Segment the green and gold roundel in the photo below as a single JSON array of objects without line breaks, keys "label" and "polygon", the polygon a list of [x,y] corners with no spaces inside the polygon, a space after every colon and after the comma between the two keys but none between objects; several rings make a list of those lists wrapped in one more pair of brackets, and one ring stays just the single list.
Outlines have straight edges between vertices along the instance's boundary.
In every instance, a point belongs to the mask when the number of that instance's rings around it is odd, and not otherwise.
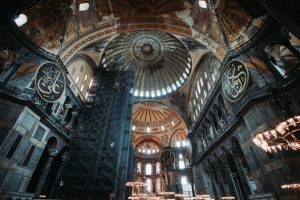
[{"label": "green and gold roundel", "polygon": [[222,77],[222,86],[223,92],[226,98],[227,99],[232,102],[235,102],[241,99],[245,93],[247,89],[249,80],[249,74],[248,70],[246,66],[243,62],[236,60],[229,62],[225,67]]},{"label": "green and gold roundel", "polygon": [[170,150],[164,150],[161,154],[161,156],[160,160],[163,167],[171,167],[173,164],[175,160],[175,156],[173,152]]},{"label": "green and gold roundel", "polygon": [[56,101],[63,95],[65,88],[65,84],[66,84],[64,75],[63,71],[54,63],[48,62],[41,65],[40,65],[36,73],[35,80],[35,88],[38,94],[43,100],[47,102],[52,103]]}]

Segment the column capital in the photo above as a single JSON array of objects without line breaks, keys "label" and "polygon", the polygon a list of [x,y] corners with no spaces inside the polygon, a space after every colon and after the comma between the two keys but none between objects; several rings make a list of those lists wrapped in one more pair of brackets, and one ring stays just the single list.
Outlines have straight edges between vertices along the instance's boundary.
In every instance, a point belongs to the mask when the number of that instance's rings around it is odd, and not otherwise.
[{"label": "column capital", "polygon": [[233,155],[232,156],[236,157],[241,155],[241,150],[237,148],[231,148],[230,150],[229,148],[229,152]]},{"label": "column capital", "polygon": [[69,161],[70,157],[69,155],[64,155],[61,157],[62,163],[67,163]]},{"label": "column capital", "polygon": [[76,111],[72,111],[72,116],[76,117],[77,115],[78,117],[78,112]]},{"label": "column capital", "polygon": [[212,172],[212,168],[207,164],[203,164],[203,168],[205,172],[210,173]]},{"label": "column capital", "polygon": [[211,164],[214,169],[219,168],[221,163],[217,160],[213,161],[212,160]]},{"label": "column capital", "polygon": [[51,148],[47,149],[47,150],[50,157],[56,157],[59,151],[57,149],[53,148]]},{"label": "column capital", "polygon": [[227,157],[228,156],[223,154],[218,157],[222,163],[223,165],[223,163],[227,163],[228,162]]},{"label": "column capital", "polygon": [[67,109],[73,108],[72,107],[72,105],[70,104],[66,104],[63,106]]}]

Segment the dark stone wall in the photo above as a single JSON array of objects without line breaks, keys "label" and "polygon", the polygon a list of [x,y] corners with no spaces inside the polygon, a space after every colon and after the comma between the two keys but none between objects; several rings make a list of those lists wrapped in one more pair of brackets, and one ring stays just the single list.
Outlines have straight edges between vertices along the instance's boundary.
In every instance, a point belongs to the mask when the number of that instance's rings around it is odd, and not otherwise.
[{"label": "dark stone wall", "polygon": [[[299,182],[300,178],[300,172],[299,168],[300,164],[300,155],[299,151],[287,150],[277,152],[267,153],[255,145],[252,141],[253,136],[258,132],[274,128],[280,121],[284,119],[285,112],[282,108],[273,105],[272,100],[273,97],[277,98],[277,93],[271,98],[266,98],[263,100],[256,100],[249,105],[240,114],[230,117],[240,119],[236,122],[228,120],[228,125],[229,129],[217,134],[224,134],[221,138],[215,139],[208,151],[195,152],[194,157],[195,162],[193,166],[194,178],[197,193],[208,193],[214,196],[216,192],[212,191],[212,171],[226,168],[225,167],[223,158],[226,162],[230,162],[227,157],[228,154],[232,154],[237,147],[233,141],[236,138],[240,146],[240,152],[243,156],[242,161],[248,165],[243,168],[248,178],[248,186],[252,191],[252,195],[257,196],[269,193],[273,194],[272,198],[287,199],[295,199],[300,198],[298,194],[292,190],[282,190],[281,185]],[[295,91],[299,91],[300,87],[296,84],[281,91],[278,95],[285,98],[290,102],[288,107],[295,116],[300,113],[299,106],[299,94]],[[230,187],[230,181],[223,176],[224,182],[219,180],[215,182],[216,190],[222,196],[235,194],[228,192],[221,192],[220,187]],[[198,133],[196,132],[192,141],[197,140]],[[203,156],[201,158],[197,157],[199,154]],[[236,173],[232,171],[232,176]],[[244,196],[244,200],[249,197]],[[243,182],[239,185],[245,185]]]},{"label": "dark stone wall", "polygon": [[[255,47],[242,55],[238,55],[234,59],[242,60],[248,67],[250,78],[248,87],[244,96],[236,102],[231,102],[226,99],[222,92],[222,84],[219,79],[214,89],[206,104],[204,109],[190,134],[191,143],[193,144],[193,172],[196,191],[199,194],[210,194],[214,198],[219,199],[223,196],[234,196],[238,199],[299,199],[299,194],[295,191],[282,189],[281,186],[285,184],[298,183],[300,180],[300,155],[299,151],[287,150],[283,150],[278,152],[267,153],[253,143],[252,138],[259,132],[275,128],[278,123],[300,113],[299,74],[299,70],[294,71],[285,78],[277,76],[269,62],[264,48],[271,41],[277,41],[276,37],[280,34],[277,24],[271,30],[270,34],[266,34],[264,39],[259,42]],[[217,126],[213,122],[214,118],[218,118],[218,110],[220,107],[222,111],[225,123]],[[214,134],[212,138],[206,136],[211,132],[207,132],[206,127],[214,126]],[[223,68],[226,64],[227,61],[223,63]]]},{"label": "dark stone wall", "polygon": [[26,106],[20,105],[0,98],[1,105],[0,108],[0,136],[0,193],[4,191],[24,193],[28,191],[28,186],[35,171],[39,161],[47,144],[48,139],[52,137],[57,137],[59,141],[58,142],[56,148],[59,149],[66,145],[66,142],[59,138],[59,137],[40,121],[40,117]]}]

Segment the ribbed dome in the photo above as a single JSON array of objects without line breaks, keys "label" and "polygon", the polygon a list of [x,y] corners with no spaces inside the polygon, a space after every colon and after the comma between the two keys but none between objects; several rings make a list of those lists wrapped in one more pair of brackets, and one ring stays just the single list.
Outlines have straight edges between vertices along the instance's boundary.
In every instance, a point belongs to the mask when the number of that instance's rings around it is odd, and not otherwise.
[{"label": "ribbed dome", "polygon": [[171,108],[165,105],[154,102],[144,102],[142,103],[135,103],[133,107],[132,116],[132,121],[131,140],[133,147],[136,151],[137,155],[141,156],[145,155],[148,156],[152,156],[156,155],[161,152],[161,148],[169,146],[178,146],[178,141],[185,141],[187,134],[187,127],[185,122],[177,112]]},{"label": "ribbed dome", "polygon": [[136,134],[147,134],[145,135],[154,134],[162,134],[175,131],[173,130],[181,127],[181,128],[185,129],[186,127],[185,123],[179,114],[174,110],[164,105],[153,102],[149,102],[145,103],[138,103],[134,104],[133,108],[132,117],[132,126],[133,124],[132,131]]},{"label": "ribbed dome", "polygon": [[148,125],[156,125],[154,126],[160,125],[164,125],[169,123],[176,118],[178,118],[177,114],[171,109],[165,106],[159,104],[153,103],[149,103],[145,104],[141,103],[140,104],[136,104],[132,115],[132,123],[135,125],[141,125],[139,126]]},{"label": "ribbed dome", "polygon": [[165,32],[153,31],[136,31],[134,32],[122,33],[113,40],[108,46],[102,60],[103,67],[113,70],[127,71],[131,70],[135,71],[136,79],[134,90],[134,97],[152,98],[164,96],[178,90],[186,81],[191,71],[191,58],[189,53],[181,42],[175,37]]}]

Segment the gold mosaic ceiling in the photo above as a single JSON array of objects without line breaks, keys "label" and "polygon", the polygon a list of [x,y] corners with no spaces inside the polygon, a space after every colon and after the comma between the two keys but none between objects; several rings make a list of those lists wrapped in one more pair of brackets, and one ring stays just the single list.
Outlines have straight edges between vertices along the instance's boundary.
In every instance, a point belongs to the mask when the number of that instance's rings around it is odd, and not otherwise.
[{"label": "gold mosaic ceiling", "polygon": [[184,121],[176,111],[162,104],[157,103],[153,102],[146,102],[142,103],[138,103],[134,104],[133,108],[132,117],[132,122],[131,141],[134,149],[141,149],[141,152],[137,152],[142,154],[147,153],[147,150],[142,151],[144,149],[148,149],[147,145],[153,149],[159,149],[159,151],[153,152],[149,152],[150,155],[158,153],[163,146],[176,145],[172,144],[178,140],[186,140],[187,131],[187,127]]},{"label": "gold mosaic ceiling", "polygon": [[[79,11],[79,7],[80,3],[86,3],[86,0],[78,0],[74,1],[64,0],[40,0],[38,4],[33,4],[21,12],[27,16],[28,22],[20,28],[24,33],[28,37],[37,45],[50,52],[59,55],[65,63],[75,55],[82,48],[105,37],[118,33],[139,30],[153,30],[164,31],[195,39],[206,46],[220,59],[224,58],[228,50],[225,44],[224,36],[227,37],[230,47],[234,49],[238,47],[236,40],[241,44],[245,44],[264,27],[266,16],[255,18],[249,16],[238,0],[231,0],[207,1],[208,5],[207,8],[200,8],[197,1],[171,0],[101,0],[89,1],[89,8],[84,11]],[[220,32],[223,25],[224,35]]]},{"label": "gold mosaic ceiling", "polygon": [[166,107],[161,106],[157,106],[157,104],[155,103],[150,103],[144,104],[143,103],[134,106],[136,107],[133,112],[132,117],[132,123],[135,125],[163,125],[169,123],[177,117],[173,110],[170,109]]}]

